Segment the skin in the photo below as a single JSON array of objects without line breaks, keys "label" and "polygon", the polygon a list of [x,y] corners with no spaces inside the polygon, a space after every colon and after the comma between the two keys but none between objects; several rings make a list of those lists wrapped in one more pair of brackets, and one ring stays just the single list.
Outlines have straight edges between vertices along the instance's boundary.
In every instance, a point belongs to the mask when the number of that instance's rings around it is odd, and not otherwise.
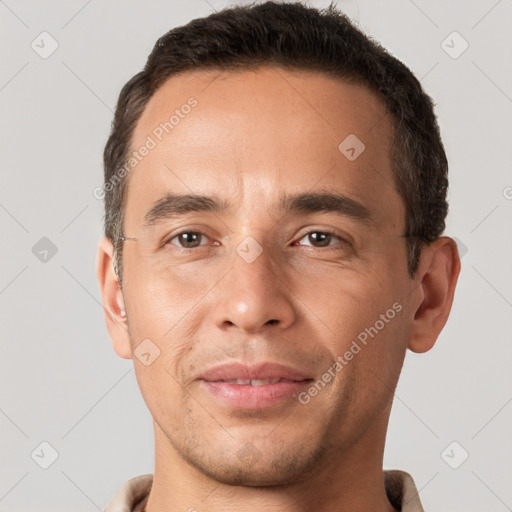
[{"label": "skin", "polygon": [[[146,508],[147,512],[188,510],[191,506],[200,511],[392,511],[383,483],[382,460],[392,398],[407,348],[420,353],[432,348],[449,315],[460,266],[455,241],[443,236],[423,250],[417,275],[409,277],[405,245],[405,208],[394,184],[390,156],[391,122],[380,99],[364,87],[314,73],[267,66],[245,72],[189,72],[168,80],[152,97],[134,131],[132,146],[138,148],[157,125],[193,96],[199,103],[130,173],[124,227],[125,236],[138,239],[124,242],[122,289],[112,268],[112,245],[106,238],[99,242],[97,272],[105,309],[106,321],[115,352],[122,358],[133,358],[137,379],[154,421],[155,465],[153,485]],[[319,379],[365,328],[372,326],[396,302],[403,307],[307,405],[292,397],[274,409],[246,412],[219,403],[204,390],[197,379],[201,372],[218,363],[274,361],[293,366]],[[329,212],[283,214],[278,208],[281,194],[322,190],[343,194],[365,205],[374,218],[374,224]],[[215,195],[231,203],[225,213],[195,212],[143,229],[145,213],[167,192]],[[349,161],[337,147],[350,134],[356,134],[367,148],[354,162]],[[161,353],[149,366],[143,365],[132,351],[148,337]],[[261,254],[250,264],[237,254],[236,247],[249,235],[263,248]],[[182,231],[206,233],[199,246],[184,252],[176,235]],[[351,243],[333,237],[325,248],[310,234],[332,229]]]}]

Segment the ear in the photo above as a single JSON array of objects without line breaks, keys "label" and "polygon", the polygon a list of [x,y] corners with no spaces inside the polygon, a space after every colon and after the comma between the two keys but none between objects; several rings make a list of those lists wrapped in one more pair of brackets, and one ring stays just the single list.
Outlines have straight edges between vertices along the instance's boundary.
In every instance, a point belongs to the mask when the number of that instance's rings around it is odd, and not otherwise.
[{"label": "ear", "polygon": [[460,260],[456,243],[453,239],[446,237],[441,237],[423,249],[415,282],[418,298],[408,348],[414,352],[421,353],[430,350],[435,343],[448,318],[452,304],[456,285],[460,269]]},{"label": "ear", "polygon": [[102,238],[99,242],[98,246],[97,261],[97,277],[101,291],[106,324],[115,352],[122,358],[131,359],[132,357],[130,342],[126,318],[126,314],[122,290],[117,276],[114,270],[113,261],[113,246],[111,242],[108,238]]}]

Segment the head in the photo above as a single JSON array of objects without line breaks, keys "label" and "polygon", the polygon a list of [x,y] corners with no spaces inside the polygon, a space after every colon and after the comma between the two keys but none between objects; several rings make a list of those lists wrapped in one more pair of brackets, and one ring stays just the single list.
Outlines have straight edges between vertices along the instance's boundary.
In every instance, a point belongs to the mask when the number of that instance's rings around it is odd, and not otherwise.
[{"label": "head", "polygon": [[[138,381],[159,432],[172,450],[202,472],[227,483],[266,485],[296,481],[330,458],[346,453],[369,432],[383,432],[406,349],[422,352],[431,349],[448,317],[460,264],[455,243],[443,234],[447,209],[447,162],[431,100],[409,69],[364,34],[332,6],[322,12],[299,4],[267,3],[255,6],[231,8],[172,30],[158,40],[144,68],[122,88],[105,153],[105,237],[99,246],[98,275],[105,305],[107,325],[117,354],[129,358],[141,351],[152,354],[144,360],[133,357]],[[204,386],[206,371],[219,364],[237,361],[248,365],[273,361],[293,368],[310,381],[300,392],[269,407],[248,410],[217,401]],[[248,452],[253,464],[247,465],[244,453]]]}]

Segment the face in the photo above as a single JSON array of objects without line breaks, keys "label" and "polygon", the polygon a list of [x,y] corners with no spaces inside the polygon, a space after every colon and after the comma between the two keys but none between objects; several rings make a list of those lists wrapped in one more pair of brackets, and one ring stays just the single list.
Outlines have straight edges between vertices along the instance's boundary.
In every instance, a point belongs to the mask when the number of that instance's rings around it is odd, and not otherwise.
[{"label": "face", "polygon": [[[134,132],[132,147],[152,146],[129,175],[124,225],[125,240],[123,250],[123,296],[131,349],[151,354],[134,359],[137,378],[144,398],[167,447],[197,469],[221,482],[251,485],[265,485],[291,483],[354,448],[389,405],[401,367],[410,332],[415,284],[407,272],[404,206],[394,184],[390,155],[391,123],[380,100],[363,86],[345,83],[320,74],[266,67],[240,73],[192,72],[168,80],[152,97]],[[177,109],[173,126],[163,125]],[[170,196],[206,196],[197,200]]]}]

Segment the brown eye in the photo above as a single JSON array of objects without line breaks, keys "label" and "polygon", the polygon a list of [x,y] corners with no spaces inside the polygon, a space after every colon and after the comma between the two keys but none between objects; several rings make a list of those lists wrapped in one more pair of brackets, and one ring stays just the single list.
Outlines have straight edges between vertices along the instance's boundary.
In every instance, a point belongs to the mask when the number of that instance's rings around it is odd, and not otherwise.
[{"label": "brown eye", "polygon": [[198,247],[205,244],[201,244],[201,239],[205,237],[202,233],[196,232],[183,232],[178,234],[168,241],[168,243],[173,243],[172,241],[177,239],[177,243],[173,244],[178,246],[183,248],[190,249]]},{"label": "brown eye", "polygon": [[312,231],[304,236],[300,241],[301,242],[306,238],[309,243],[307,244],[302,242],[301,245],[308,245],[320,248],[325,247],[329,247],[335,245],[340,245],[345,246],[350,244],[346,240],[339,236],[333,233],[326,231]]},{"label": "brown eye", "polygon": [[317,244],[317,246],[324,247],[329,245],[332,238],[332,235],[329,233],[317,232],[313,232],[308,235],[308,240],[313,243]]}]

